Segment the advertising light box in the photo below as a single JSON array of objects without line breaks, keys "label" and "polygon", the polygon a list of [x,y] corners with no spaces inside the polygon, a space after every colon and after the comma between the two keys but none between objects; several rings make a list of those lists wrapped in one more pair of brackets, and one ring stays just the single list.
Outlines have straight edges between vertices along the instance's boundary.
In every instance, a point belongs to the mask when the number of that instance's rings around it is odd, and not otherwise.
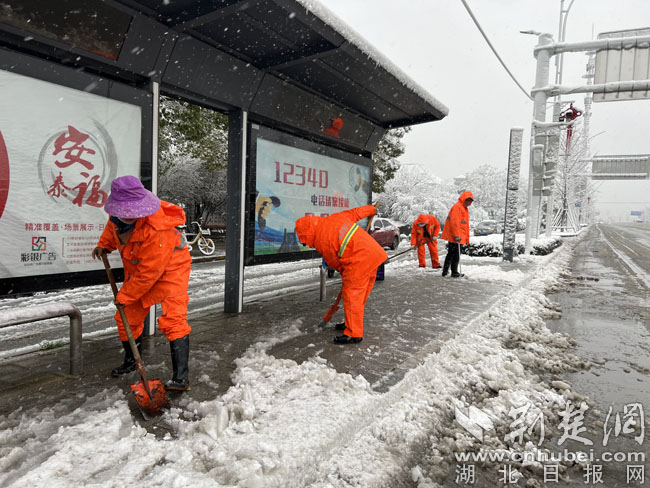
[{"label": "advertising light box", "polygon": [[302,216],[326,216],[370,203],[372,182],[372,161],[368,158],[266,128],[254,125],[251,136],[252,146],[250,151],[252,164],[255,193],[251,208],[250,234],[254,234],[252,248],[248,247],[248,263],[253,264],[265,262],[293,260],[314,256],[313,249],[300,245],[295,233],[295,221]]},{"label": "advertising light box", "polygon": [[[14,278],[72,273],[102,269],[101,262],[93,261],[90,255],[100,236],[108,217],[103,208],[110,191],[110,184],[115,177],[128,174],[140,176],[142,107],[6,71],[0,70],[0,248],[0,284]],[[114,266],[121,267],[119,256],[114,252],[110,259]],[[12,291],[3,285],[3,295]]]}]

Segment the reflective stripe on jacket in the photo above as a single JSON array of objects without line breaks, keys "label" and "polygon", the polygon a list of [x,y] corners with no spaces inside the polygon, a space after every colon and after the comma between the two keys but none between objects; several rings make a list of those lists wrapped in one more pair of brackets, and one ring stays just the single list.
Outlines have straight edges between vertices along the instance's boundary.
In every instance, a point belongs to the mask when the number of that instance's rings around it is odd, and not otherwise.
[{"label": "reflective stripe on jacket", "polygon": [[296,221],[296,234],[301,242],[317,250],[329,266],[341,272],[351,265],[360,264],[364,267],[376,268],[387,259],[387,254],[379,244],[366,232],[359,227],[355,222],[375,214],[375,207],[371,205],[364,206],[336,213],[326,217],[302,217]]}]

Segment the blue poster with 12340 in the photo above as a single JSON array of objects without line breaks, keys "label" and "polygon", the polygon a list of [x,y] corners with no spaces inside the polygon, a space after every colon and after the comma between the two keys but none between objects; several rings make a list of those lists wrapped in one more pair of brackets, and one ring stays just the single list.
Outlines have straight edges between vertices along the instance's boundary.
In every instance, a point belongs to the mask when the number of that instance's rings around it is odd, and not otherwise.
[{"label": "blue poster with 12340", "polygon": [[295,221],[302,216],[318,216],[325,217],[334,213],[368,204],[370,200],[371,184],[371,167],[351,162],[261,138],[257,138],[256,147],[256,186],[254,255],[266,255],[310,251],[311,249],[301,245],[295,235]]}]

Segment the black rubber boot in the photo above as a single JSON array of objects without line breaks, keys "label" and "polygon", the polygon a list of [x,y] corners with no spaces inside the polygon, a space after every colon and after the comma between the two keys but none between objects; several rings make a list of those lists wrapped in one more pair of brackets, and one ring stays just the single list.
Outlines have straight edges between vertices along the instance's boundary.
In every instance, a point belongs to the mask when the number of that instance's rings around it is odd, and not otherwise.
[{"label": "black rubber boot", "polygon": [[189,359],[189,334],[184,337],[170,342],[170,346],[173,370],[173,379],[166,383],[165,387],[170,390],[177,391],[184,391],[189,389],[189,369],[188,365]]},{"label": "black rubber boot", "polygon": [[[131,349],[130,345],[128,341],[122,341],[122,345],[124,349],[125,353],[123,364],[115,368],[111,371],[112,376],[117,377],[127,374],[135,370],[136,363],[135,358]],[[135,338],[135,342],[140,354],[142,351],[142,335],[136,339]]]},{"label": "black rubber boot", "polygon": [[353,337],[345,335],[341,335],[339,336],[335,336],[334,340],[332,341],[336,344],[349,344],[358,343],[362,341],[364,339],[361,337]]}]

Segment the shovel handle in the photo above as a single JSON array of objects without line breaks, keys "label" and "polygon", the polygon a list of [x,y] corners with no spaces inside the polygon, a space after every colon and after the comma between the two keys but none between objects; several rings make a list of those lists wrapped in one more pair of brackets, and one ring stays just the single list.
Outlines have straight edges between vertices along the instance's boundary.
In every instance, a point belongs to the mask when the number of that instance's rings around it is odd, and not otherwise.
[{"label": "shovel handle", "polygon": [[432,242],[434,242],[434,238],[430,237],[429,239],[422,242],[416,245],[411,246],[409,249],[400,252],[389,257],[388,258],[385,262],[385,263],[389,262],[393,259],[410,251],[414,250],[423,245]]},{"label": "shovel handle", "polygon": [[[323,317],[319,325],[321,327],[326,325],[331,319],[333,315],[339,308],[339,304],[342,297],[342,288],[337,297],[335,302]],[[379,204],[379,200],[374,204],[375,210],[375,214],[371,215],[368,219],[365,229],[367,233],[369,231],[377,209]]]},{"label": "shovel handle", "polygon": [[339,304],[342,297],[342,290],[340,290],[338,295],[334,303],[323,317],[320,325],[323,326],[328,323],[331,319],[333,315],[339,308]]},{"label": "shovel handle", "polygon": [[376,214],[379,203],[379,201],[378,201],[373,205],[375,209],[375,213],[368,218],[368,221],[365,228],[366,232],[369,232],[373,220]]},{"label": "shovel handle", "polygon": [[113,293],[115,300],[118,292],[115,279],[112,270],[108,261],[107,254],[102,252],[101,258],[105,267],[107,274]]},{"label": "shovel handle", "polygon": [[[116,304],[119,313],[126,333],[127,335],[129,344],[136,362],[136,368],[142,379],[146,390],[153,402],[153,399],[146,376],[146,371],[138,349],[124,309],[124,305],[120,304]],[[117,294],[118,292],[115,278],[111,268],[106,254],[102,253],[101,257],[113,292],[114,298],[117,299]]]}]

